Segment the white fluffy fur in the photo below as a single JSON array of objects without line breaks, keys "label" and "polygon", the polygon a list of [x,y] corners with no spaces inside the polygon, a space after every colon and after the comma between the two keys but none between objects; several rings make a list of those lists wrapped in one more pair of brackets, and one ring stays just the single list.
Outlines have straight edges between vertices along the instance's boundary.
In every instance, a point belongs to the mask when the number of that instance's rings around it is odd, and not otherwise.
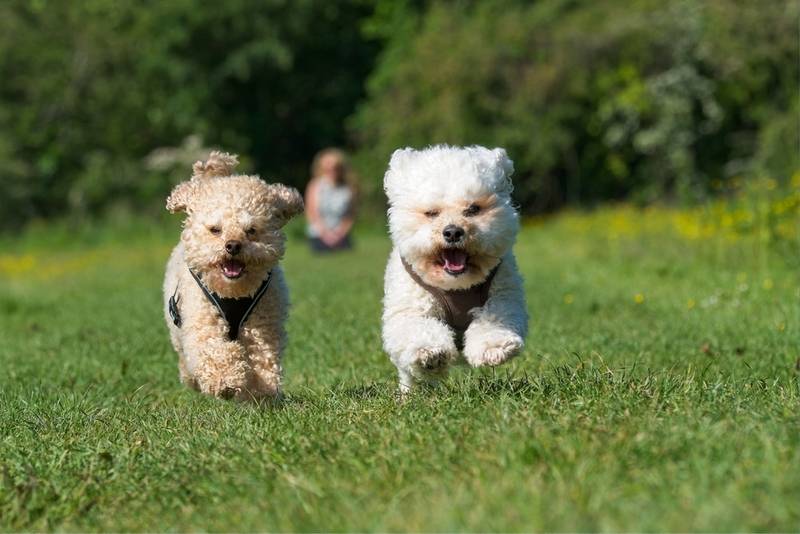
[{"label": "white fluffy fur", "polygon": [[[512,250],[519,226],[518,215],[511,201],[513,163],[502,148],[490,149],[476,146],[463,148],[440,145],[421,150],[403,149],[394,152],[384,179],[384,186],[389,202],[389,223],[393,246],[386,269],[383,321],[383,345],[398,370],[401,391],[406,392],[418,381],[434,381],[445,374],[449,365],[460,357],[454,332],[444,321],[445,311],[437,300],[411,278],[401,263],[401,256],[427,284],[446,290],[469,288],[484,281],[490,272],[502,261],[492,283],[488,301],[483,307],[472,309],[473,320],[464,336],[463,358],[472,366],[498,365],[518,354],[527,333],[528,318],[521,279]],[[450,246],[443,240],[442,229],[451,223],[465,229],[465,238],[458,246],[470,256],[467,271],[457,276],[446,273],[440,262],[441,250]],[[465,210],[473,203],[481,208],[477,214],[468,214]]]}]

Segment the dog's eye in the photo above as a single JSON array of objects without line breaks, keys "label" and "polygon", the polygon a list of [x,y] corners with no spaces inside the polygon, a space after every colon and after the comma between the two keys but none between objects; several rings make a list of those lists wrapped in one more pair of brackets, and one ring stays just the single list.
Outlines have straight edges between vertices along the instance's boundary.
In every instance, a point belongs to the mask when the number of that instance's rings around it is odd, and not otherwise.
[{"label": "dog's eye", "polygon": [[481,208],[478,204],[472,204],[464,210],[463,215],[468,217],[476,215],[480,212]]},{"label": "dog's eye", "polygon": [[434,218],[438,216],[440,212],[437,210],[429,210],[425,212],[424,211],[424,215],[429,218]]},{"label": "dog's eye", "polygon": [[245,232],[248,236],[252,236],[256,234],[256,229],[253,227],[248,227]]},{"label": "dog's eye", "polygon": [[219,235],[221,232],[221,228],[218,226],[213,226],[209,227],[210,234],[211,233],[215,235]]}]

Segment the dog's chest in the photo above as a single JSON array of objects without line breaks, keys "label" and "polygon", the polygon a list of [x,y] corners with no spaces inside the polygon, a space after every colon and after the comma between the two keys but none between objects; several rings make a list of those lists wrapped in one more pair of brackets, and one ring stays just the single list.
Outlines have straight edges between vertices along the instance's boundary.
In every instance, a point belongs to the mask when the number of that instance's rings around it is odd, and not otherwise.
[{"label": "dog's chest", "polygon": [[[204,297],[200,300],[206,301],[200,308],[209,320],[218,321],[227,325],[227,338],[231,341],[237,340],[242,329],[249,317],[260,303],[269,288],[272,277],[271,270],[254,295],[243,298],[224,298],[210,291],[205,285],[197,274],[190,270],[189,271]],[[179,328],[183,326],[183,320],[180,303],[181,296],[176,286],[175,291],[168,303],[168,311],[175,326]]]},{"label": "dog's chest", "polygon": [[401,258],[402,263],[406,271],[415,283],[429,294],[442,310],[443,314],[443,320],[458,333],[463,334],[469,326],[473,318],[471,310],[484,306],[488,300],[490,289],[499,265],[494,268],[483,282],[469,288],[461,290],[443,290],[425,283],[407,262]]}]

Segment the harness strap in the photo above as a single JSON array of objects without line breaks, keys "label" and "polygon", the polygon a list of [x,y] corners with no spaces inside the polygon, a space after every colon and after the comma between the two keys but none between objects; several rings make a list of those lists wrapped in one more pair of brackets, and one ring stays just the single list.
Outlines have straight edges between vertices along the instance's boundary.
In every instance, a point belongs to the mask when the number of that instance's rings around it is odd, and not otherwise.
[{"label": "harness strap", "polygon": [[168,304],[168,310],[174,324],[176,326],[180,329],[182,322],[178,306],[181,297],[177,294],[178,290],[177,284],[175,290],[173,294],[170,298]]},{"label": "harness strap", "polygon": [[473,319],[469,312],[474,308],[484,306],[488,298],[491,284],[501,263],[495,266],[484,281],[469,288],[452,290],[444,290],[425,283],[408,262],[401,255],[401,261],[406,271],[414,281],[433,296],[445,310],[445,322],[459,333],[463,334]]},{"label": "harness strap", "polygon": [[[238,339],[240,329],[268,289],[272,275],[272,270],[252,297],[236,298],[223,298],[212,292],[207,288],[200,278],[193,270],[189,269],[190,273],[199,286],[206,297],[215,307],[221,316],[229,324],[228,337],[231,341]],[[180,327],[181,319],[177,309],[178,298],[174,298],[177,293],[177,287],[175,293],[170,300],[170,313],[176,326]]]}]

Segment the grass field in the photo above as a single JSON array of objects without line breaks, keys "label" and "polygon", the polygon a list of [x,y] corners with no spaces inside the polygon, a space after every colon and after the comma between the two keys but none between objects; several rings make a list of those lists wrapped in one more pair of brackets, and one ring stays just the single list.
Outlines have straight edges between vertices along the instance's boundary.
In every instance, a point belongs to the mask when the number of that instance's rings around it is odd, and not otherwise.
[{"label": "grass field", "polygon": [[800,528],[800,286],[796,262],[754,240],[704,236],[692,239],[651,222],[655,216],[620,208],[589,215],[570,214],[524,227],[516,250],[525,278],[532,324],[524,356],[495,371],[458,368],[443,387],[397,404],[393,367],[381,351],[379,329],[382,271],[389,244],[379,228],[360,232],[355,253],[313,259],[298,238],[291,243],[285,264],[293,301],[285,363],[287,399],[281,407],[259,407],[207,399],[180,386],[160,307],[162,270],[175,233],[174,228],[90,234],[79,239],[36,233],[25,239],[0,242],[0,530],[469,531],[569,530],[796,531]]}]

